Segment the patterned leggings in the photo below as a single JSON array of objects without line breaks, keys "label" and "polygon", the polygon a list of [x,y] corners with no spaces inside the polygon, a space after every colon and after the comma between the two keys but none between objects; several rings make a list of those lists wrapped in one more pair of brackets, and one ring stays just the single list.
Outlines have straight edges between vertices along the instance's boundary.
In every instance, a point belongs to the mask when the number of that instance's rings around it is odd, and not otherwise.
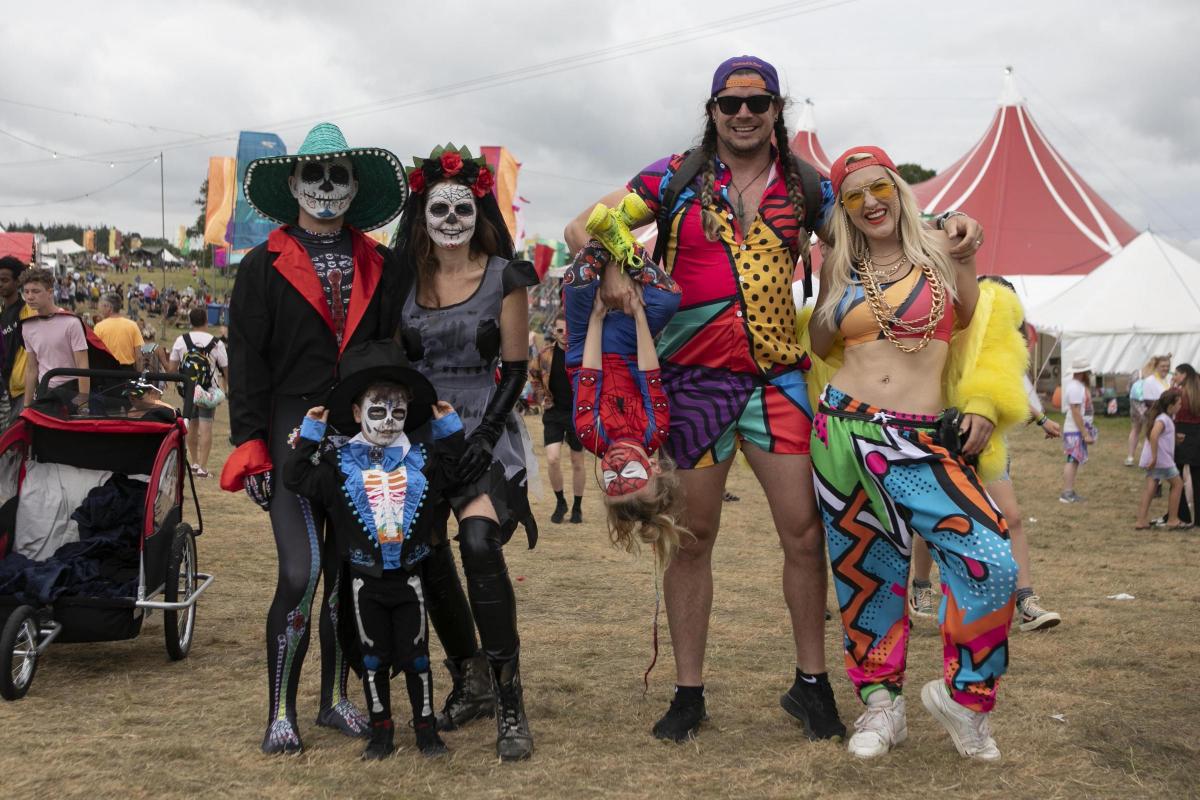
[{"label": "patterned leggings", "polygon": [[998,680],[1008,667],[1007,633],[1012,617],[1017,568],[1011,553],[1007,524],[985,492],[974,470],[939,444],[935,435],[939,418],[888,411],[855,400],[828,386],[813,423],[811,450],[818,501],[824,524],[843,626],[846,668],[861,697],[879,685],[897,693],[903,687],[909,629],[906,595],[913,534],[923,537],[940,568],[943,597],[939,613],[943,644],[944,679],[953,699],[966,708],[987,712],[994,706]]},{"label": "patterned leggings", "polygon": [[[312,624],[312,608],[321,572],[325,511],[285,488],[278,472],[289,451],[288,436],[301,421],[310,403],[300,398],[279,398],[274,410],[271,438],[271,456],[276,467],[270,517],[278,553],[278,580],[273,600],[267,615],[266,636],[269,687],[269,726],[287,721],[294,727],[296,720],[296,698],[302,664],[307,651]],[[321,670],[321,709],[332,708],[346,699],[346,683],[349,669],[336,638],[338,572],[331,571],[324,583],[320,630]]]}]

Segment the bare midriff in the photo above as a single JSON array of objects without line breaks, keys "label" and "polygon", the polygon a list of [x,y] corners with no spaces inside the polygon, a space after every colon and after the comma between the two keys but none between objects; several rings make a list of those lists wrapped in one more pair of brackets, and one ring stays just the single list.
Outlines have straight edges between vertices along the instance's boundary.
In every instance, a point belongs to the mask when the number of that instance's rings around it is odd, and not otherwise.
[{"label": "bare midriff", "polygon": [[944,408],[942,393],[942,373],[949,351],[948,343],[933,339],[922,350],[912,353],[901,352],[889,340],[878,340],[845,348],[842,366],[830,380],[831,385],[857,400],[882,408],[918,414],[939,414]]}]

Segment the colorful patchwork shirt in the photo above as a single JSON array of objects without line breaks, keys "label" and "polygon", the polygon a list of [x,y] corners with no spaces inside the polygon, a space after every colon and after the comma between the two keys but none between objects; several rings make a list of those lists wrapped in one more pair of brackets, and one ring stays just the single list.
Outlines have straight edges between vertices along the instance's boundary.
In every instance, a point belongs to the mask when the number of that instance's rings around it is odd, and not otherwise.
[{"label": "colorful patchwork shirt", "polygon": [[[776,157],[756,217],[747,231],[741,231],[729,195],[731,172],[718,158],[714,165],[715,184],[711,209],[722,219],[718,240],[710,242],[704,235],[699,197],[703,171],[679,196],[671,215],[670,238],[663,255],[667,271],[682,289],[681,307],[659,338],[659,357],[674,364],[707,367],[769,376],[796,367],[807,369],[808,359],[796,336],[796,310],[791,286],[799,257],[798,235],[800,230]],[[685,158],[676,154],[647,166],[628,183],[629,190],[637,193],[657,215],[668,183]],[[830,183],[822,179],[822,217],[827,214],[834,200]]]},{"label": "colorful patchwork shirt", "polygon": [[379,447],[368,442],[359,435],[337,448],[324,441],[326,424],[305,417],[283,469],[283,483],[292,491],[322,504],[328,510],[340,557],[354,569],[377,577],[385,569],[411,569],[431,553],[430,530],[432,516],[423,512],[437,504],[447,486],[452,485],[464,444],[463,425],[456,413],[432,421],[433,446],[413,445],[404,435],[390,447]]}]

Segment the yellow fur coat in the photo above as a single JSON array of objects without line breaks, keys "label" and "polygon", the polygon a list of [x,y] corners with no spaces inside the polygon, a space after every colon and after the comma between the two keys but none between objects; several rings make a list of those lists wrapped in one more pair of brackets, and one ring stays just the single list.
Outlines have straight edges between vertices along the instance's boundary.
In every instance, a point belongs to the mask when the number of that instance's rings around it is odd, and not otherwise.
[{"label": "yellow fur coat", "polygon": [[[1029,417],[1029,408],[1022,378],[1029,365],[1025,339],[1018,328],[1023,318],[1023,310],[1015,293],[994,281],[980,282],[980,294],[970,326],[954,332],[942,378],[944,404],[989,419],[996,427],[980,458],[978,470],[982,481],[989,482],[1003,474],[1007,461],[1004,433]],[[811,356],[813,365],[807,376],[809,399],[815,411],[820,393],[841,365],[843,346],[840,337],[825,360],[813,356],[807,326],[812,312],[810,307],[798,316],[798,332],[802,343]]]}]

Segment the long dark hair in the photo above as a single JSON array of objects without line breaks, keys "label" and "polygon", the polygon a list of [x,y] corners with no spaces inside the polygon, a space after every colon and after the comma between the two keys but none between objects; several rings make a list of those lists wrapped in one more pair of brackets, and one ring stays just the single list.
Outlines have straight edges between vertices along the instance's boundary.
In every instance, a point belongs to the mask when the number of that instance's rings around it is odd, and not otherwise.
[{"label": "long dark hair", "polygon": [[[797,233],[797,244],[801,259],[807,269],[811,262],[810,243],[812,231],[805,229],[805,205],[801,179],[798,168],[792,158],[789,145],[790,137],[784,121],[784,113],[791,103],[790,99],[782,96],[777,98],[780,108],[773,130],[778,159],[781,166],[787,192],[799,229]],[[717,153],[717,128],[711,112],[714,104],[710,99],[705,108],[705,127],[699,146],[706,157],[701,179],[700,203],[703,209],[702,224],[706,239],[714,242],[719,236],[721,218],[708,209],[713,201],[715,174],[714,163]]]},{"label": "long dark hair", "polygon": [[1154,422],[1160,414],[1166,414],[1171,405],[1183,397],[1183,393],[1177,389],[1168,389],[1152,404],[1147,417],[1150,422],[1146,427],[1146,438],[1148,441],[1152,430]]},{"label": "long dark hair", "polygon": [[[432,305],[440,305],[432,279],[439,266],[435,247],[425,227],[425,209],[428,193],[427,189],[421,192],[412,192],[406,200],[393,242],[393,248],[401,260],[415,274],[418,297],[432,301]],[[506,259],[514,258],[514,244],[493,192],[487,191],[482,198],[476,197],[476,227],[469,245],[472,255],[499,256]]]},{"label": "long dark hair", "polygon": [[1200,374],[1188,363],[1181,363],[1176,366],[1174,372],[1178,374],[1182,374],[1183,378],[1177,386],[1183,397],[1184,405],[1190,412],[1200,410]]}]

